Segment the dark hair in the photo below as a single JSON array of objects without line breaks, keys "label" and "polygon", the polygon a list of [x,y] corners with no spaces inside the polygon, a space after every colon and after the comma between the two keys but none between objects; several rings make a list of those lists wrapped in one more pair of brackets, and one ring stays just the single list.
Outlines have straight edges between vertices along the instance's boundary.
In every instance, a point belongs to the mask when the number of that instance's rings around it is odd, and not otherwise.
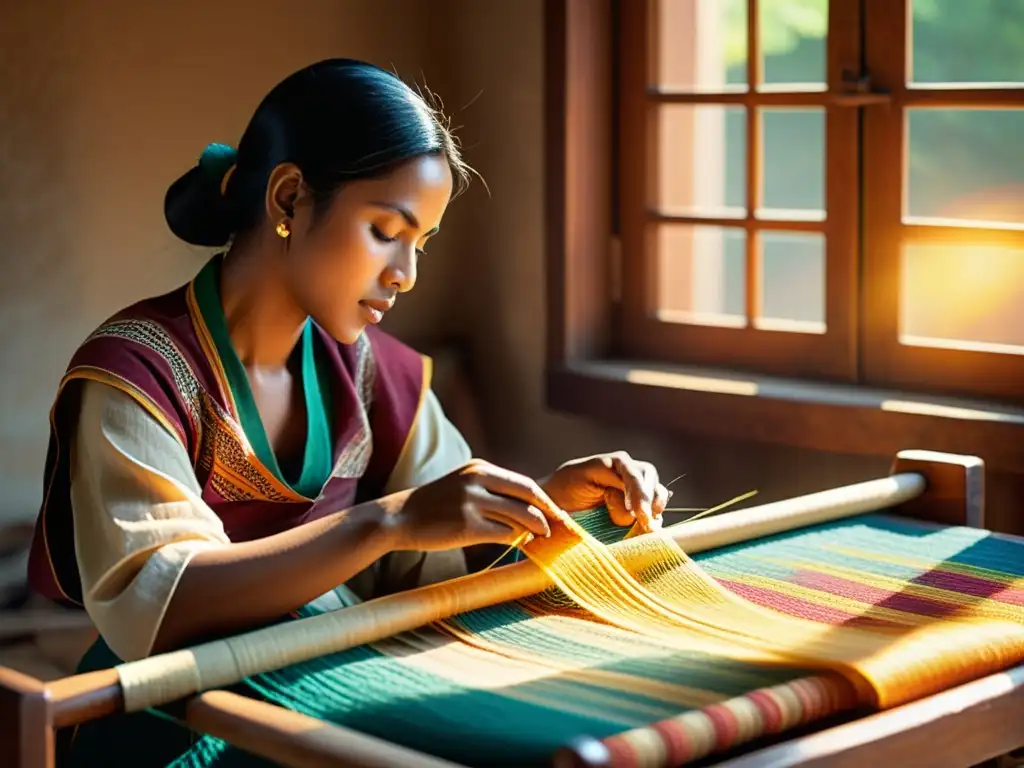
[{"label": "dark hair", "polygon": [[286,78],[267,95],[257,109],[241,139],[237,152],[227,145],[211,144],[203,153],[198,164],[171,185],[165,197],[165,215],[171,230],[181,239],[199,246],[220,246],[255,229],[263,218],[266,187],[273,168],[290,161],[300,168],[316,203],[315,214],[328,205],[338,187],[345,182],[384,175],[407,160],[430,154],[444,155],[452,169],[458,195],[468,185],[471,171],[463,161],[457,139],[439,109],[391,72],[358,60],[333,59],[313,64]]}]

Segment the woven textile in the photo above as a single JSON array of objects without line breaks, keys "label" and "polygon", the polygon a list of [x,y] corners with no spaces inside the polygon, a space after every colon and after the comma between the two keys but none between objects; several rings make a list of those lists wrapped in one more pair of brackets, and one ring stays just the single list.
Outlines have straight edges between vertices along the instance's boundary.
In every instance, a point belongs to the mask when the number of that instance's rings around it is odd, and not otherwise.
[{"label": "woven textile", "polygon": [[[467,765],[544,765],[559,746],[582,734],[604,739],[621,765],[680,764],[765,734],[778,732],[857,705],[855,688],[841,675],[788,665],[748,663],[697,650],[593,620],[554,591],[530,600],[500,605],[462,615],[445,623],[246,680],[237,691]],[[966,613],[1019,621],[1024,614],[1024,549],[1018,542],[967,528],[938,529],[883,516],[870,516],[783,535],[697,557],[704,571],[735,594],[764,607],[829,626],[920,627]],[[260,761],[211,737],[201,737],[174,767],[260,765]],[[595,518],[586,525],[601,540],[613,534]]]}]

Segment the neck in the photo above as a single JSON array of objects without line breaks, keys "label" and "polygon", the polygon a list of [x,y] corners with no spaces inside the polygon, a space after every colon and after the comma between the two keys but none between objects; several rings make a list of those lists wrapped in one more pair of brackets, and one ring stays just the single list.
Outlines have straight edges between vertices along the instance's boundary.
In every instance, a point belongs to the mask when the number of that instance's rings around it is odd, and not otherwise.
[{"label": "neck", "polygon": [[231,342],[245,368],[278,369],[284,368],[300,337],[307,318],[287,289],[281,267],[281,251],[257,243],[234,245],[223,261],[220,279],[220,294]]}]

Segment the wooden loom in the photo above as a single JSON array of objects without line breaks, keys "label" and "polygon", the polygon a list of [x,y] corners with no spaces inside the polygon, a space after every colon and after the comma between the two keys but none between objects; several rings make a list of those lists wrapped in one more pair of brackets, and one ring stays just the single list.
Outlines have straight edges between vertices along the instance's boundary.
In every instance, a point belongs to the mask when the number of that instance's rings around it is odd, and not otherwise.
[{"label": "wooden loom", "polygon": [[[285,649],[277,648],[273,662],[259,661],[255,667],[216,671],[211,679],[195,675],[167,683],[142,702],[131,702],[131,709],[182,701],[186,725],[286,766],[448,766],[452,763],[221,689],[242,677],[376,640],[461,612],[539,592],[549,585],[543,572],[527,560],[510,566],[387,597],[345,609],[343,626],[335,613],[303,620],[304,632],[292,634]],[[1004,754],[1024,745],[1024,665],[891,710],[859,718],[806,735],[782,735],[775,744],[755,743],[752,750],[720,764],[734,766],[917,764],[967,766]],[[889,477],[757,507],[668,529],[687,552],[698,552],[811,525],[884,509],[937,524],[984,527],[983,463],[977,458],[906,450],[896,457]],[[55,731],[126,710],[120,672],[110,669],[45,683],[0,667],[0,766],[55,767]],[[553,757],[556,766],[600,767],[606,759],[601,743],[583,741],[566,747]],[[140,675],[154,674],[155,667],[174,653],[137,663]]]}]

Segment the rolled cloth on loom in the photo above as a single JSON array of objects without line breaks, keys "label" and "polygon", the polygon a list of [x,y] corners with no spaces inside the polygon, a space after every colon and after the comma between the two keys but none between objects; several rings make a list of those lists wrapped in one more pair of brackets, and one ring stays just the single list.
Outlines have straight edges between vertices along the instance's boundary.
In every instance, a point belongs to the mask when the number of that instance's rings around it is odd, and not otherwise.
[{"label": "rolled cloth on loom", "polygon": [[[373,641],[461,613],[535,594],[553,585],[552,578],[532,562],[524,561],[510,566],[378,599],[334,612],[303,619],[300,623],[273,626],[187,649],[117,666],[127,712],[138,711],[165,704],[202,691],[229,686],[247,677]],[[922,493],[925,486],[921,475],[906,474],[811,494],[799,498],[666,528],[665,535],[674,536],[687,551],[696,552],[793,528],[898,505]],[[661,548],[645,550],[643,543],[648,537],[632,538],[629,543],[615,542],[609,535],[608,542],[638,558],[637,568],[659,559]],[[621,531],[612,535],[621,539]]]},{"label": "rolled cloth on loom", "polygon": [[[792,624],[778,611],[761,615],[757,603],[786,611],[790,606],[817,589],[798,580],[766,579],[759,585],[714,567],[708,571],[730,589],[729,593],[691,565],[677,548],[656,559],[640,538],[614,549],[639,551],[641,556],[622,559],[642,565],[622,586],[616,564],[601,563],[601,549],[581,538],[584,556],[553,578],[567,580],[568,596],[553,590],[530,600],[465,614],[435,626],[250,680],[251,691],[292,708],[434,752],[454,749],[453,744],[423,744],[424,733],[456,735],[463,753],[441,755],[466,762],[485,754],[490,765],[502,738],[517,742],[507,757],[512,764],[529,764],[576,731],[606,738],[628,765],[645,749],[644,764],[674,764],[762,733],[776,731],[855,704],[858,696],[877,696],[883,705],[990,671],[1020,658],[1021,618],[1024,606],[1017,580],[1023,560],[1019,546],[1002,557],[1019,571],[986,571],[970,564],[960,567],[962,584],[1000,586],[1000,598],[971,603],[949,585],[915,587],[904,578],[909,574],[942,572],[920,547],[903,549],[920,555],[916,563],[855,540],[856,526],[791,553],[784,548],[757,561],[760,565],[801,562],[811,574],[823,551],[851,550],[848,578],[822,582],[830,588],[851,589],[874,562],[903,575],[877,576],[875,581],[912,592],[929,591],[930,609],[856,610],[857,599],[816,590],[838,604],[854,629],[837,629],[839,611],[790,611]],[[756,635],[772,635],[769,623],[806,633],[797,645],[830,637],[802,670],[777,636],[768,651],[732,622],[757,615]],[[934,620],[955,609],[976,619],[954,664],[941,661],[946,648],[920,641],[943,633],[959,635],[966,624]],[[494,733],[495,721],[513,728],[525,711],[541,718],[547,732]],[[445,701],[454,691],[473,700],[459,724],[444,719]],[[939,559],[984,533],[956,528],[937,553]],[[232,755],[230,748],[205,740],[181,764],[206,764],[201,754]],[[600,612],[628,609],[607,625],[580,616],[579,602]],[[603,577],[581,587],[580,571],[598,567]],[[883,637],[882,645],[849,644],[850,637]],[[894,654],[896,634],[918,640]],[[848,676],[810,674],[823,666],[839,669]],[[675,616],[681,584],[687,615]],[[400,706],[405,726],[388,733]],[[869,649],[865,687],[863,648]],[[421,724],[420,733],[408,733],[413,721]],[[742,549],[766,550],[772,543]],[[226,756],[214,764],[234,765]],[[398,683],[412,678],[412,690]],[[391,695],[390,710],[380,704]],[[738,593],[750,602],[731,599]]]}]

